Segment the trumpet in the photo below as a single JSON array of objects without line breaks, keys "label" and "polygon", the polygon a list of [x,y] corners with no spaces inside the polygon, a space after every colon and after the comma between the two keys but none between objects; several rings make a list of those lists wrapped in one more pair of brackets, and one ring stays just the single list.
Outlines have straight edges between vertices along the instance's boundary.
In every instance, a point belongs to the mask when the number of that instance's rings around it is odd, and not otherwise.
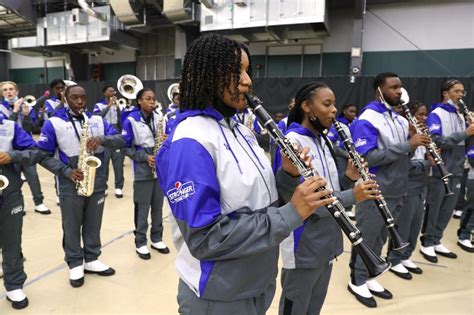
[{"label": "trumpet", "polygon": [[9,185],[9,181],[7,177],[3,175],[0,175],[0,192],[1,192],[6,189]]},{"label": "trumpet", "polygon": [[37,102],[36,103],[36,98],[32,95],[27,95],[23,97],[23,104],[24,104],[31,108],[35,106]]},{"label": "trumpet", "polygon": [[427,148],[428,151],[433,158],[439,171],[444,185],[445,191],[446,196],[454,194],[450,187],[450,182],[449,178],[453,175],[447,169],[435,143],[427,132],[419,127],[417,118],[411,114],[410,110],[407,105],[409,101],[409,96],[407,91],[402,87],[402,94],[401,98],[400,103],[405,113],[406,117],[409,122],[415,129],[416,133],[426,135],[430,137],[430,143]]},{"label": "trumpet", "polygon": [[135,76],[130,74],[126,74],[126,75],[121,76],[117,82],[117,89],[120,93],[122,95],[126,98],[129,99],[136,99],[137,94],[142,88],[143,90],[143,84],[139,78]]},{"label": "trumpet", "polygon": [[[385,261],[374,253],[363,240],[360,231],[354,226],[345,213],[345,209],[337,198],[336,201],[326,207],[329,212],[333,217],[349,240],[354,247],[355,251],[360,255],[367,270],[369,279],[379,276],[390,268],[391,264]],[[282,153],[287,156],[299,171],[303,178],[307,179],[312,177],[318,175],[314,167],[308,167],[303,160],[299,157],[299,153],[294,149],[289,139],[284,136],[276,124],[268,113],[264,108],[261,101],[255,96],[245,94],[248,105],[252,108],[255,115],[258,120],[266,129],[270,135],[275,141],[280,148]],[[330,195],[323,198],[331,198],[334,196]],[[325,187],[322,187],[317,190],[325,190]]]},{"label": "trumpet", "polygon": [[121,98],[116,101],[116,102],[120,109],[122,109],[127,106],[127,100],[125,98]]}]

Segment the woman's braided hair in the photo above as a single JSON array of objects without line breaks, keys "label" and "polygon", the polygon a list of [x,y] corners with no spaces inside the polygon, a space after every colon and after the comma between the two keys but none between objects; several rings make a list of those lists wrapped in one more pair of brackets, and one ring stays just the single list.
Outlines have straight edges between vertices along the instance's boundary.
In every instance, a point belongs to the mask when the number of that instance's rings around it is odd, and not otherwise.
[{"label": "woman's braided hair", "polygon": [[[238,87],[240,79],[241,55],[242,49],[250,57],[248,48],[244,45],[235,41],[216,34],[209,34],[201,37],[192,42],[186,53],[181,73],[180,88],[180,108],[182,112],[191,109],[204,109],[210,105],[215,106],[223,97],[225,89],[229,88],[232,81],[236,92],[233,96],[236,100],[238,97]],[[248,73],[251,78],[251,64]]]}]

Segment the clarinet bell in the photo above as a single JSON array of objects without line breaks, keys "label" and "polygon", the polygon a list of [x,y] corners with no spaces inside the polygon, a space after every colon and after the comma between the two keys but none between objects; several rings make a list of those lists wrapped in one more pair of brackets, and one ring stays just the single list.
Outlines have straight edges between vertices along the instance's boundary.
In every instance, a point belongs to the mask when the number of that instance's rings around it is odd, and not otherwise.
[{"label": "clarinet bell", "polygon": [[440,172],[441,178],[443,182],[445,190],[445,195],[447,196],[452,195],[455,193],[451,190],[450,186],[450,182],[449,177],[453,176],[452,175],[447,169],[444,164],[439,164],[438,167]]},{"label": "clarinet bell", "polygon": [[445,178],[442,178],[444,186],[445,192],[445,196],[454,195],[454,193],[451,189],[450,186],[450,182],[448,177],[443,177]]},{"label": "clarinet bell", "polygon": [[409,243],[403,240],[400,235],[396,229],[395,224],[394,226],[388,227],[388,232],[391,242],[391,248],[394,250],[399,250],[409,245]]},{"label": "clarinet bell", "polygon": [[385,272],[391,267],[391,263],[387,262],[377,255],[363,242],[353,246],[354,248],[361,257],[367,270],[368,276],[368,280],[373,279],[379,276]]}]

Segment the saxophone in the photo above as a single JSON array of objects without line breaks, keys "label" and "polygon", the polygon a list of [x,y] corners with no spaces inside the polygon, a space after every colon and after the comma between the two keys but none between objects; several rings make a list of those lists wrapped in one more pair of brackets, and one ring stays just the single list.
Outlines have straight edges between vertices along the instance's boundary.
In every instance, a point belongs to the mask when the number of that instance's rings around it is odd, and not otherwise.
[{"label": "saxophone", "polygon": [[[157,103],[154,110],[158,115],[159,117],[157,121],[156,128],[156,132],[154,140],[153,155],[154,156],[157,154],[163,142],[162,136],[163,134],[163,123],[164,117],[162,113],[162,108],[160,103]],[[153,166],[152,171],[155,178],[156,178],[156,168],[154,167]]]},{"label": "saxophone", "polygon": [[89,125],[90,127],[89,119],[83,111],[82,114],[84,118],[84,123],[82,129],[80,140],[80,148],[78,162],[78,168],[83,174],[83,180],[76,183],[77,194],[81,196],[89,197],[93,194],[95,181],[96,169],[101,166],[101,160],[89,152],[87,150],[87,142],[90,137]]}]

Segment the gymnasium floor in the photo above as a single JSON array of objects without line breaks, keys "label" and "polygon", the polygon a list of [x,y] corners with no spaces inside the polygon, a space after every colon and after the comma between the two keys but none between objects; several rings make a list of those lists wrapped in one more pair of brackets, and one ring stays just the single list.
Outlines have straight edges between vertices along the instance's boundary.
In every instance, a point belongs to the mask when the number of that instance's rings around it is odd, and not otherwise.
[{"label": "gymnasium floor", "polygon": [[[165,217],[164,241],[170,246],[171,253],[166,256],[152,250],[152,259],[147,261],[139,259],[135,252],[133,237],[133,214],[131,170],[130,160],[126,159],[125,173],[126,179],[123,199],[116,199],[111,187],[106,201],[102,229],[103,254],[100,259],[116,269],[116,275],[111,277],[101,277],[93,275],[86,275],[84,287],[76,289],[70,287],[68,279],[68,270],[64,262],[61,244],[62,233],[59,207],[55,203],[54,183],[52,175],[38,166],[46,205],[53,211],[52,215],[46,216],[34,213],[31,193],[27,184],[23,186],[27,214],[24,218],[23,237],[23,251],[26,258],[25,267],[28,277],[25,290],[30,302],[30,307],[20,311],[13,310],[5,298],[3,287],[0,293],[0,314],[177,314],[176,297],[178,278],[174,268],[175,251],[170,239],[169,223]],[[394,300],[382,300],[377,298],[378,308],[370,310],[358,303],[346,289],[349,277],[348,261],[349,257],[349,242],[345,243],[346,252],[341,256],[335,266],[327,298],[321,314],[474,314],[474,255],[462,251],[455,243],[458,220],[451,220],[445,235],[444,244],[458,254],[458,259],[453,260],[441,257],[438,264],[427,263],[417,251],[412,259],[425,271],[422,275],[415,275],[411,281],[403,280],[388,272],[380,277],[379,281],[394,294]],[[276,315],[278,308],[278,299],[280,290],[279,287],[272,305],[267,314]],[[109,183],[113,185],[113,170]],[[167,217],[167,209],[163,215]]]}]

